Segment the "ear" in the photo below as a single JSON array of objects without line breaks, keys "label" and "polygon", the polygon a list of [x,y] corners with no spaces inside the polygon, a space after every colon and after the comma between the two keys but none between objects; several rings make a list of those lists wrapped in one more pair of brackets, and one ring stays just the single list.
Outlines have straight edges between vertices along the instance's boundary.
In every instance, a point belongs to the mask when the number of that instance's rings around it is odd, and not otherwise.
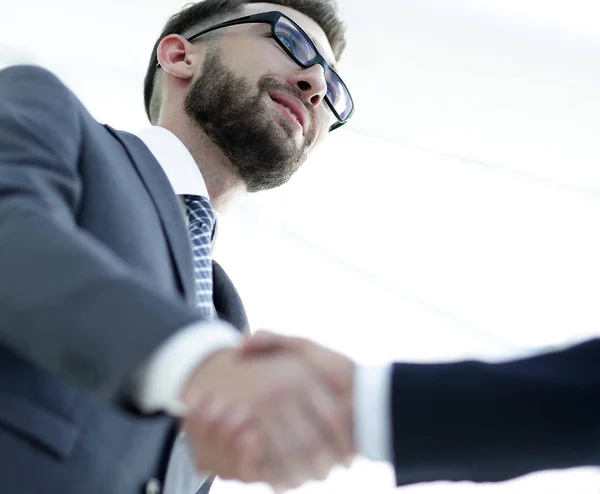
[{"label": "ear", "polygon": [[197,61],[197,56],[202,54],[194,53],[193,45],[180,35],[175,34],[171,34],[162,39],[157,50],[157,57],[160,64],[164,71],[176,77],[183,79],[188,79],[194,77],[194,66]]}]

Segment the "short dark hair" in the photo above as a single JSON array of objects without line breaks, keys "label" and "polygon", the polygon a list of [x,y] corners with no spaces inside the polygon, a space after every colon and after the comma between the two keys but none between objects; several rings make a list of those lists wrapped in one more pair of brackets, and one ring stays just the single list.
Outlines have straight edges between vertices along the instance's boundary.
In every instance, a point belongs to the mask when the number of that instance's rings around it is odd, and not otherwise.
[{"label": "short dark hair", "polygon": [[[156,120],[159,105],[158,96],[154,94],[157,76],[157,49],[163,38],[171,34],[189,35],[191,30],[200,28],[220,19],[240,11],[246,4],[257,3],[266,0],[204,0],[187,6],[168,20],[154,46],[149,62],[144,83],[144,100],[146,113],[152,124]],[[345,27],[338,15],[335,0],[267,0],[268,2],[297,10],[311,18],[320,25],[327,37],[337,60],[339,60],[346,46],[345,33]]]}]

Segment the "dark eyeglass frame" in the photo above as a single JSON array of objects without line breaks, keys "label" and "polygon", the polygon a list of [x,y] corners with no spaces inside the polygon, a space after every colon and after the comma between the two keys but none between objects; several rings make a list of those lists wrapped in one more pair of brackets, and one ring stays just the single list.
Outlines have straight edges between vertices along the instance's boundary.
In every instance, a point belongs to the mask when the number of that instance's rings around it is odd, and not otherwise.
[{"label": "dark eyeglass frame", "polygon": [[[281,12],[277,11],[271,11],[262,13],[250,15],[217,24],[186,37],[187,42],[191,42],[203,35],[209,32],[219,29],[236,25],[252,23],[266,23],[271,25],[271,35],[285,52],[302,68],[308,68],[316,64],[322,65],[324,72],[331,71],[337,78],[344,89],[351,105],[351,109],[347,117],[343,119],[334,107],[333,103],[326,94],[324,98],[328,106],[338,121],[330,126],[329,131],[335,130],[345,124],[352,117],[355,108],[351,94],[343,80],[339,75],[328,63],[320,53],[310,38],[300,26],[287,16]],[[315,57],[307,62],[301,62],[292,52],[280,39],[275,30],[278,21],[282,16],[293,25],[305,38],[307,42],[314,51]],[[160,68],[160,63],[157,63],[157,68]]]}]

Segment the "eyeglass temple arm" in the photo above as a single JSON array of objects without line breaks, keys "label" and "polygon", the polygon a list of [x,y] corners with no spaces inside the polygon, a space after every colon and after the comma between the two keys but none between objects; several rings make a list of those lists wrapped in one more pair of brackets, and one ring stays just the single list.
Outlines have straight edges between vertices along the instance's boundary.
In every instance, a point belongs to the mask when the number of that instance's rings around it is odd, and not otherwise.
[{"label": "eyeglass temple arm", "polygon": [[[266,13],[270,15],[260,14],[250,15],[248,16],[221,23],[200,31],[186,38],[187,42],[191,42],[199,37],[215,30],[236,25],[251,23],[269,23],[273,21],[273,17],[270,13]],[[157,62],[156,68],[160,68],[160,62]]]}]

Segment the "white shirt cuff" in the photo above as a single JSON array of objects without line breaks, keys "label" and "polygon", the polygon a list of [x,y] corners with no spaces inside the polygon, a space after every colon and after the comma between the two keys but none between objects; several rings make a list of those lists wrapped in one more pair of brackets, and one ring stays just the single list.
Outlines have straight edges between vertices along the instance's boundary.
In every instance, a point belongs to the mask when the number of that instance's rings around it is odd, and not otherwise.
[{"label": "white shirt cuff", "polygon": [[243,338],[242,334],[229,324],[222,321],[212,321],[194,323],[183,328],[168,339],[162,346],[158,348],[136,375],[134,379],[133,397],[140,410],[145,413],[164,411],[175,416],[186,415],[186,406],[182,399],[183,387],[194,370],[201,362],[217,351],[226,348],[230,348],[238,346]]},{"label": "white shirt cuff", "polygon": [[391,444],[391,424],[390,393],[392,365],[373,367],[357,367],[354,382],[354,408],[355,412],[354,425],[357,452],[372,460],[379,461],[391,461],[392,457]]}]

